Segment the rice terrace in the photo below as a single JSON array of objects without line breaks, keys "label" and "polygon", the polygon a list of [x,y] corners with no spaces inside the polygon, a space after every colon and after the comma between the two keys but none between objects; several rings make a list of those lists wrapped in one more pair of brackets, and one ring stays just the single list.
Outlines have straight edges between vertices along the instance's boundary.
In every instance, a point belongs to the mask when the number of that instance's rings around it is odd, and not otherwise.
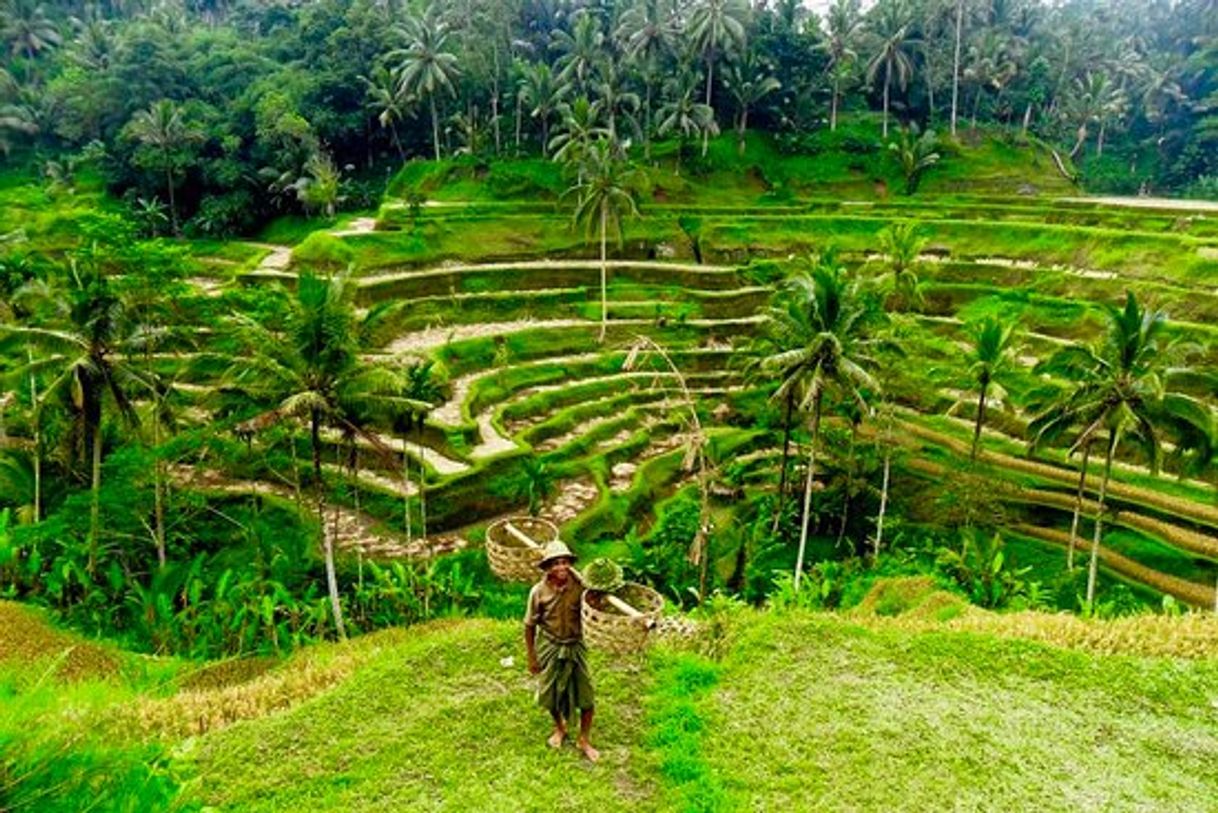
[{"label": "rice terrace", "polygon": [[0,813],[100,811],[1218,811],[1218,11],[1211,0],[298,0],[4,0],[0,15]]}]

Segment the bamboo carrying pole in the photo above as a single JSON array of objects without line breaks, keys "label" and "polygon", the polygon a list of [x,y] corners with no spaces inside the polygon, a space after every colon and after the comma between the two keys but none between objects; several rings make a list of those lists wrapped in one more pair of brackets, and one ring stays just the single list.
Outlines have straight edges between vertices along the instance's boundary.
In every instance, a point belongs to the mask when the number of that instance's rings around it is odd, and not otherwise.
[{"label": "bamboo carrying pole", "polygon": [[[646,615],[610,592],[598,591],[592,591],[602,594],[607,602],[620,612],[631,618],[644,618]],[[530,548],[538,549],[543,547],[511,523],[507,521],[503,526],[507,532]],[[573,568],[572,569],[582,583],[583,578],[579,571]]]}]

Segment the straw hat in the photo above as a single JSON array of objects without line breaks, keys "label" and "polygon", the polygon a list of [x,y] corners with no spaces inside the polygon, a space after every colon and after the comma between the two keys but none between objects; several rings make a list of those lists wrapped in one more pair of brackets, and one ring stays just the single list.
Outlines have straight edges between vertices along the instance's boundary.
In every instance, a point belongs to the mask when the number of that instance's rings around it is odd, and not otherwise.
[{"label": "straw hat", "polygon": [[538,564],[539,568],[546,569],[548,564],[554,560],[560,558],[567,558],[573,561],[577,558],[575,555],[561,539],[555,539],[547,544],[543,550],[543,554],[541,559]]}]

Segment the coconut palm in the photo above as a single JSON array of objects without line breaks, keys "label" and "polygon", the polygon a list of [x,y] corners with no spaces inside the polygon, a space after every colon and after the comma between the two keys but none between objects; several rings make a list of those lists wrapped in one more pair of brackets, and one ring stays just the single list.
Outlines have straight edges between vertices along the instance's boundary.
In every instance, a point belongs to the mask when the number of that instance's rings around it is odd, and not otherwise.
[{"label": "coconut palm", "polygon": [[1090,553],[1086,599],[1087,606],[1093,606],[1103,519],[1113,460],[1125,439],[1133,440],[1142,448],[1153,472],[1160,463],[1160,433],[1169,427],[1182,434],[1208,432],[1212,420],[1209,407],[1191,396],[1169,390],[1175,371],[1168,365],[1182,349],[1163,342],[1164,312],[1144,308],[1129,291],[1123,308],[1108,306],[1108,328],[1102,341],[1095,348],[1076,345],[1057,352],[1042,369],[1065,373],[1076,382],[1061,399],[1037,416],[1029,425],[1033,449],[1066,433],[1073,434],[1070,454],[1102,442],[1105,456]]},{"label": "coconut palm", "polygon": [[873,88],[879,77],[883,74],[883,121],[882,136],[887,139],[891,90],[894,80],[901,91],[906,90],[914,71],[914,63],[910,51],[920,42],[911,36],[912,18],[902,0],[886,0],[874,8],[869,32],[874,54],[866,66],[866,79]]},{"label": "coconut palm", "polygon": [[843,81],[848,77],[854,63],[859,58],[856,49],[862,26],[860,11],[860,0],[836,0],[826,14],[825,22],[826,26],[825,39],[818,46],[827,56],[826,70],[831,77],[832,87],[830,118],[830,130],[835,131]]},{"label": "coconut palm", "polygon": [[175,166],[178,162],[175,153],[188,144],[201,138],[201,133],[186,123],[182,110],[172,100],[162,99],[145,110],[136,112],[127,128],[132,137],[155,152],[161,168],[164,172],[171,219],[171,226],[175,235],[180,234],[176,207],[174,183]]},{"label": "coconut palm", "polygon": [[606,58],[604,34],[601,30],[597,18],[586,10],[582,10],[576,15],[571,32],[560,29],[553,32],[550,48],[561,54],[555,63],[560,82],[574,85],[578,92],[585,93],[589,91],[589,83],[598,64]]},{"label": "coconut palm", "polygon": [[612,228],[620,241],[622,237],[622,223],[625,218],[639,214],[635,197],[636,173],[632,166],[618,158],[614,146],[605,138],[593,144],[585,154],[582,163],[581,179],[568,191],[578,197],[573,219],[575,225],[582,225],[590,236],[599,230],[600,252],[602,316],[599,341],[604,343],[607,327],[607,264],[606,253],[607,235]]},{"label": "coconut palm", "polygon": [[664,0],[639,0],[623,14],[615,34],[626,56],[642,76],[644,87],[644,109],[643,134],[645,158],[650,159],[654,85],[661,60],[671,52],[676,36],[676,26],[670,4]]},{"label": "coconut palm", "polygon": [[449,29],[440,17],[439,3],[432,3],[423,17],[408,16],[403,24],[394,29],[406,46],[390,52],[387,58],[396,65],[394,72],[397,78],[399,92],[410,97],[427,100],[431,119],[435,160],[440,160],[439,118],[435,97],[446,91],[453,96],[457,95],[455,84],[462,73],[456,55],[449,50]]},{"label": "coconut palm", "polygon": [[32,382],[45,374],[51,377],[37,395],[36,411],[50,396],[62,396],[70,405],[81,427],[82,447],[90,457],[91,502],[88,563],[89,573],[95,573],[99,546],[103,438],[102,427],[106,402],[111,402],[121,418],[134,426],[139,421],[130,395],[135,388],[147,389],[147,382],[127,361],[138,348],[124,300],[116,293],[104,273],[96,265],[83,266],[73,259],[69,264],[61,288],[32,283],[18,295],[31,301],[36,324],[31,326],[0,325],[0,349],[18,347],[28,352],[28,363],[13,373],[19,380]]},{"label": "coconut palm", "polygon": [[670,85],[674,95],[659,109],[660,123],[656,131],[662,136],[675,132],[678,136],[678,147],[676,155],[676,173],[680,174],[681,158],[687,141],[692,137],[702,136],[705,150],[706,138],[719,132],[712,108],[708,105],[698,102],[695,95],[696,91],[692,84],[686,79],[678,78]]},{"label": "coconut palm", "polygon": [[858,286],[834,260],[821,260],[810,273],[802,271],[788,280],[767,311],[768,330],[788,348],[763,360],[760,368],[770,373],[779,384],[774,396],[783,400],[791,390],[799,393],[799,407],[810,415],[810,438],[795,581],[798,590],[803,569],[809,527],[816,455],[820,438],[820,424],[826,394],[832,390],[843,400],[855,402],[865,414],[870,414],[863,391],[878,391],[878,384],[867,368],[875,363],[869,353],[874,341],[868,334],[872,313]]},{"label": "coconut palm", "polygon": [[886,226],[879,234],[880,247],[889,270],[879,281],[889,298],[890,306],[899,309],[919,309],[924,303],[918,272],[922,253],[927,241],[918,233],[916,225],[908,220]]},{"label": "coconut palm", "polygon": [[523,107],[528,109],[530,117],[539,120],[541,128],[541,148],[543,157],[548,157],[549,133],[551,119],[570,90],[570,86],[558,81],[548,63],[534,63],[525,65],[517,93]]},{"label": "coconut palm", "polygon": [[706,66],[705,105],[711,108],[715,65],[720,57],[745,48],[748,7],[740,0],[698,0],[692,10],[684,35],[690,46],[700,55]]},{"label": "coconut palm", "polygon": [[611,142],[616,145],[621,144],[618,123],[620,119],[629,126],[631,132],[637,133],[639,129],[636,117],[641,105],[638,95],[627,89],[622,76],[612,61],[604,61],[596,70],[592,88],[596,95],[596,101],[607,120],[607,129]]},{"label": "coconut palm", "polygon": [[580,95],[571,103],[560,103],[557,109],[560,119],[559,129],[552,138],[549,145],[554,160],[575,168],[582,179],[584,158],[596,140],[609,137],[609,130],[602,124],[600,104]]},{"label": "coconut palm", "polygon": [[988,398],[1002,399],[1006,395],[998,381],[1013,365],[1016,352],[1015,342],[1016,327],[989,315],[971,330],[971,346],[967,359],[970,365],[970,374],[979,388],[970,458],[975,461],[980,447],[981,433],[985,420]]},{"label": "coconut palm", "polygon": [[327,425],[338,429],[344,436],[361,436],[392,461],[379,438],[365,430],[358,415],[395,409],[403,392],[401,378],[386,368],[358,364],[358,326],[353,300],[354,287],[346,275],[323,279],[306,273],[299,278],[284,331],[275,331],[254,320],[238,316],[232,322],[234,338],[247,353],[233,362],[225,376],[227,384],[262,401],[273,401],[277,405],[242,424],[239,431],[251,433],[289,418],[303,418],[308,421],[319,522],[321,526],[328,591],[337,634],[346,637],[338,591],[334,559],[334,535],[325,533],[325,488],[321,462],[321,429]]},{"label": "coconut palm", "polygon": [[902,169],[905,180],[905,195],[911,195],[916,192],[924,172],[939,161],[941,155],[937,152],[938,140],[934,130],[920,131],[915,121],[907,128],[902,129],[898,140],[889,144],[889,150],[895,154]]},{"label": "coconut palm", "polygon": [[375,115],[380,126],[390,130],[393,142],[400,158],[405,159],[405,152],[399,136],[396,124],[405,118],[409,110],[409,101],[393,78],[389,71],[382,67],[378,67],[373,72],[371,77],[359,77],[365,86],[365,107]]},{"label": "coconut palm", "polygon": [[35,56],[43,51],[52,49],[62,44],[62,38],[54,22],[47,16],[44,6],[29,0],[14,0],[1,19],[0,35],[7,42],[11,53],[14,57],[20,55],[24,56],[26,61],[26,78],[29,82],[33,76]]},{"label": "coconut palm", "polygon": [[738,153],[743,155],[745,148],[745,134],[747,129],[749,111],[765,97],[781,88],[781,82],[769,74],[766,66],[762,64],[751,54],[746,54],[742,59],[729,65],[726,75],[726,85],[737,106],[736,126],[738,149]]}]

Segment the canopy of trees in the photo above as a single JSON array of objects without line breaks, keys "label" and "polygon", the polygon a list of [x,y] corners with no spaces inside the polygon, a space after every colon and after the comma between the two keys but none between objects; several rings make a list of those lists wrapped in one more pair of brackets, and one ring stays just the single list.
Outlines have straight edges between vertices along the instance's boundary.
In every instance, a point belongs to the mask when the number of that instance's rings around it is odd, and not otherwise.
[{"label": "canopy of trees", "polygon": [[294,4],[255,0],[11,0],[0,17],[5,56],[0,66],[0,148],[9,160],[44,165],[83,153],[99,160],[113,189],[143,207],[163,208],[169,226],[199,235],[242,231],[269,215],[299,207],[329,212],[344,194],[350,203],[367,202],[390,163],[411,155],[550,153],[577,130],[607,131],[649,152],[655,135],[693,142],[730,127],[767,130],[792,149],[813,129],[837,127],[839,112],[865,110],[967,140],[980,127],[997,124],[1049,141],[1074,158],[1091,188],[1130,193],[1145,190],[1218,195],[1218,15],[1211,0],[880,0],[864,10],[859,0],[838,0],[819,18],[796,0],[748,4],[742,0],[449,0],[428,5],[400,0],[315,0]]}]

